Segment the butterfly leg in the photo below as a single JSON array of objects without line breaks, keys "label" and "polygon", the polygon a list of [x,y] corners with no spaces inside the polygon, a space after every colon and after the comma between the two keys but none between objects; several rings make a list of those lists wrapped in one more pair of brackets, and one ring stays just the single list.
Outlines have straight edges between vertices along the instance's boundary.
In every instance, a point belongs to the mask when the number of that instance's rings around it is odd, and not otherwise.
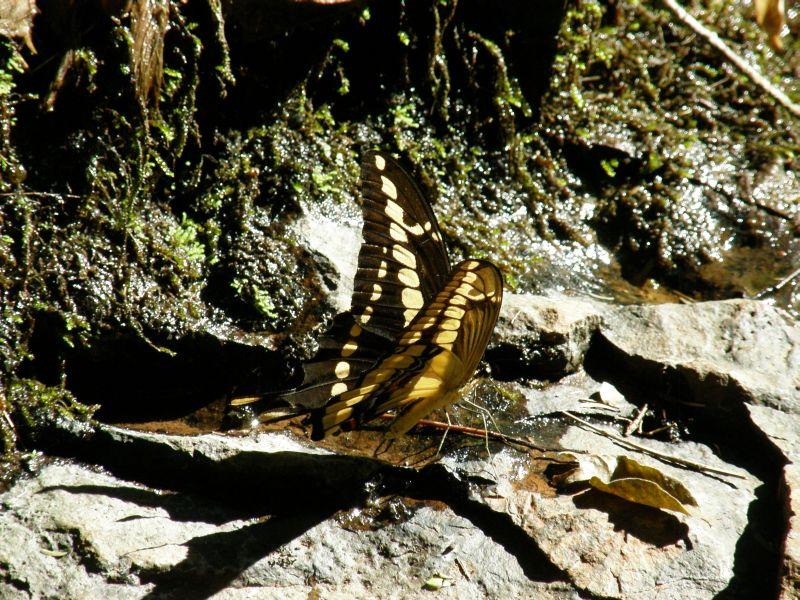
[{"label": "butterfly leg", "polygon": [[382,454],[389,451],[395,439],[385,433],[381,436],[380,440],[373,453],[373,458],[378,458]]},{"label": "butterfly leg", "polygon": [[504,439],[505,439],[502,432],[491,411],[486,408],[479,405],[467,399],[463,399],[461,403],[467,404],[471,406],[479,412],[480,414],[488,416],[489,419],[494,427],[494,431]]},{"label": "butterfly leg", "polygon": [[441,440],[437,449],[436,455],[439,456],[441,453],[442,448],[447,437],[449,431],[452,425],[449,415],[449,411],[445,411],[445,415],[447,419],[448,426],[445,430]]}]

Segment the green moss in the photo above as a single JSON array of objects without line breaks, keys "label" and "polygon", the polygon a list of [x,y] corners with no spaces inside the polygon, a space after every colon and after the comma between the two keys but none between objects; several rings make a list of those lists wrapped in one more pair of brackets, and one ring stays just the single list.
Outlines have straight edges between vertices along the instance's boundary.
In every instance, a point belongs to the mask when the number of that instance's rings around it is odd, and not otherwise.
[{"label": "green moss", "polygon": [[87,406],[77,401],[71,393],[63,388],[45,385],[35,380],[29,379],[12,379],[8,385],[6,393],[8,408],[17,429],[23,429],[33,434],[40,429],[45,422],[53,422],[58,419],[75,419],[81,421],[89,421],[98,406]]},{"label": "green moss", "polygon": [[0,96],[8,96],[13,92],[16,86],[15,82],[15,78],[25,72],[25,62],[14,45],[5,38],[0,43],[0,49],[4,58],[0,64]]},{"label": "green moss", "polygon": [[207,256],[205,247],[200,240],[199,234],[200,226],[184,214],[178,224],[174,225],[170,237],[172,249],[170,256],[180,270],[193,278],[200,278],[203,273],[203,267]]}]

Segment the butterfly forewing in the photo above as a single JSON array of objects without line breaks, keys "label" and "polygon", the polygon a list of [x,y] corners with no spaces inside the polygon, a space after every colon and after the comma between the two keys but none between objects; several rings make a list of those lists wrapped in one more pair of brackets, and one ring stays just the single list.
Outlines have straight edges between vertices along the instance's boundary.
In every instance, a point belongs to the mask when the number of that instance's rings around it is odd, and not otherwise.
[{"label": "butterfly forewing", "polygon": [[361,204],[364,221],[362,246],[360,251],[351,306],[351,311],[365,328],[395,339],[427,301],[441,288],[450,272],[450,263],[435,216],[413,180],[393,159],[381,153],[369,152],[363,157],[361,172]]},{"label": "butterfly forewing", "polygon": [[330,405],[313,415],[314,430],[311,437],[318,439],[329,430],[339,428],[343,423],[367,421],[388,410],[395,410],[401,413],[389,431],[394,435],[405,433],[420,419],[434,410],[453,401],[459,389],[470,379],[482,356],[494,327],[502,301],[502,278],[497,268],[487,261],[468,260],[459,264],[437,294],[418,313],[400,337],[395,350],[367,372],[355,387],[334,399]]},{"label": "butterfly forewing", "polygon": [[304,380],[300,387],[282,396],[291,404],[313,408],[351,388],[354,382],[383,355],[391,351],[396,340],[424,305],[444,284],[450,271],[449,258],[434,214],[413,180],[394,160],[382,153],[369,152],[362,158],[359,200],[363,217],[362,239],[349,314],[337,316],[332,327],[322,337],[319,351],[304,367]]}]

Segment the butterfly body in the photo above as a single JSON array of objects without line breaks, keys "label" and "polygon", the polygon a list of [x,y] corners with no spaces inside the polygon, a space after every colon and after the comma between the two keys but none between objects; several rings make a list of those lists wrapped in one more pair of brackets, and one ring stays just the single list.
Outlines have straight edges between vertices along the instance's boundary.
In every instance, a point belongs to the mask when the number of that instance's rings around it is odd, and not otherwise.
[{"label": "butterfly body", "polygon": [[502,302],[503,282],[499,269],[486,260],[467,259],[453,269],[432,209],[410,176],[392,159],[383,153],[369,152],[362,159],[360,198],[364,223],[350,312],[338,316],[321,341],[317,355],[304,365],[305,377],[302,386],[282,396],[290,404],[311,409],[312,439],[321,439],[327,433],[365,422],[392,410],[398,415],[388,432],[390,436],[402,435],[428,414],[457,400],[459,389],[473,376],[493,330]]}]

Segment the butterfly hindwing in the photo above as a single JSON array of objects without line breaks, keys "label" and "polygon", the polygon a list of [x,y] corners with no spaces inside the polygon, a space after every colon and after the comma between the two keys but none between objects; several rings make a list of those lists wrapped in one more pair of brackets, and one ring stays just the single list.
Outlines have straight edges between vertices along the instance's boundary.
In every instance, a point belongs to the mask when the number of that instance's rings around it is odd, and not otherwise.
[{"label": "butterfly hindwing", "polygon": [[320,340],[319,349],[312,359],[303,365],[304,380],[298,388],[282,394],[283,399],[293,405],[308,408],[316,408],[322,406],[332,397],[349,389],[360,377],[363,372],[373,366],[378,359],[392,348],[390,340],[364,329],[355,321],[350,313],[343,313],[336,316],[332,325]]},{"label": "butterfly hindwing", "polygon": [[399,416],[390,429],[392,435],[402,435],[427,414],[453,401],[457,392],[472,376],[484,352],[497,318],[502,301],[503,284],[500,272],[492,263],[480,260],[466,260],[459,264],[439,291],[415,317],[400,337],[394,350],[368,371],[354,388],[333,399],[329,405],[313,414],[313,439],[320,439],[328,430],[335,430],[348,421],[367,421],[388,410],[399,411]]}]

